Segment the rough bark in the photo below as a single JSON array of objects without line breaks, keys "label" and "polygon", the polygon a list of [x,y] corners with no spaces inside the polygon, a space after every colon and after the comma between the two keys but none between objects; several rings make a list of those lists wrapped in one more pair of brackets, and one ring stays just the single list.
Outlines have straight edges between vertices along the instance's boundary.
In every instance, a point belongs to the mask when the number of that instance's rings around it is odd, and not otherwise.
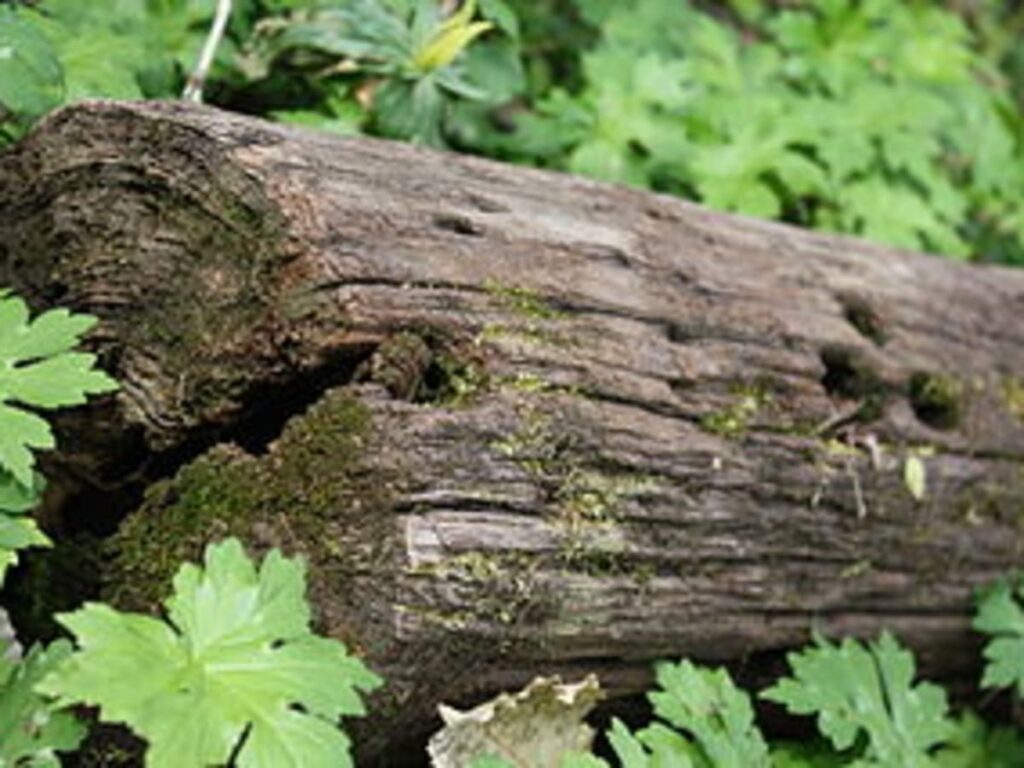
[{"label": "rough bark", "polygon": [[[327,137],[185,105],[92,103],[60,112],[0,159],[0,278],[41,306],[58,302],[103,318],[92,342],[124,389],[108,402],[65,419],[56,522],[65,496],[118,506],[148,484],[146,498],[118,529],[107,594],[124,605],[150,607],[177,562],[223,534],[238,533],[257,550],[276,545],[308,555],[319,625],[357,648],[390,682],[362,733],[365,755],[376,754],[397,730],[416,733],[439,699],[461,700],[525,682],[536,673],[599,671],[617,693],[637,690],[652,659],[680,656],[732,661],[805,642],[810,632],[871,634],[888,627],[921,652],[924,667],[951,676],[975,674],[977,644],[967,625],[971,589],[1022,563],[1024,470],[1024,272],[967,265],[711,212],[677,199],[381,141]],[[917,501],[903,480],[909,456],[919,456],[927,471],[927,492]]]}]

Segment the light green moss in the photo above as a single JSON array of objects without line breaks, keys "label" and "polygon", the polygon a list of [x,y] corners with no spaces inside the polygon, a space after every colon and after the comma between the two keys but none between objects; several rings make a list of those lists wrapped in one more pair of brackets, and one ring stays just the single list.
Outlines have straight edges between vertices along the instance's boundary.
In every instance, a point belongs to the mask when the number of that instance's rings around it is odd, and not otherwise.
[{"label": "light green moss", "polygon": [[996,475],[986,478],[983,482],[960,493],[953,503],[965,522],[973,525],[992,522],[1024,529],[1024,506],[1020,501],[1024,496],[1024,468],[1017,467],[1012,469],[1006,468]]},{"label": "light green moss", "polygon": [[517,623],[526,612],[535,609],[538,601],[535,586],[534,574],[540,565],[538,555],[525,552],[487,552],[475,551],[444,558],[438,562],[421,565],[408,571],[410,575],[457,583],[462,594],[461,602],[470,607],[466,609],[448,613],[431,608],[427,609],[409,608],[417,614],[447,625],[457,620],[462,627],[472,622],[487,622],[509,624]]},{"label": "light green moss", "polygon": [[875,567],[873,562],[869,559],[862,559],[855,562],[841,571],[840,578],[846,580],[857,579],[871,574]]},{"label": "light green moss", "polygon": [[702,418],[700,423],[703,430],[712,434],[731,439],[742,437],[747,431],[750,421],[764,408],[774,401],[769,387],[763,382],[735,384],[730,391],[735,401],[725,408],[706,415]]},{"label": "light green moss", "polygon": [[404,331],[393,335],[383,341],[375,351],[369,363],[369,379],[385,387],[393,397],[404,400],[413,399],[421,388],[424,376],[433,358],[433,354],[426,340],[420,334]]},{"label": "light green moss", "polygon": [[1007,377],[1003,383],[1003,395],[1004,401],[1009,411],[1019,420],[1024,421],[1024,381],[1015,377]]},{"label": "light green moss", "polygon": [[530,320],[520,325],[492,324],[485,325],[477,337],[478,343],[498,342],[505,340],[523,342],[537,346],[567,347],[574,343],[571,338],[561,332],[544,327],[534,320]]},{"label": "light green moss", "polygon": [[513,460],[521,467],[533,476],[542,476],[557,461],[562,449],[551,428],[552,418],[535,408],[525,408],[520,412],[521,425],[518,431],[492,442],[490,447],[499,454]]},{"label": "light green moss", "polygon": [[586,395],[582,388],[576,385],[567,385],[557,384],[530,372],[519,372],[514,374],[495,377],[491,382],[494,388],[509,392],[513,392],[528,396],[535,395],[561,395],[576,398],[585,398]]},{"label": "light green moss", "polygon": [[536,345],[557,346],[562,347],[572,345],[574,341],[560,329],[552,327],[567,316],[530,289],[500,284],[495,281],[487,281],[484,285],[485,290],[499,305],[519,321],[486,325],[480,332],[477,338],[479,343],[495,342],[504,339],[523,341]]},{"label": "light green moss", "polygon": [[489,280],[484,282],[484,288],[487,293],[498,300],[504,307],[525,318],[537,320],[552,320],[561,318],[563,314],[554,308],[534,291],[523,287],[504,285],[493,280]]},{"label": "light green moss", "polygon": [[614,522],[621,518],[621,505],[627,499],[653,490],[655,483],[648,477],[633,473],[608,473],[573,466],[561,480],[555,498],[560,504],[562,516],[568,519],[595,522]]},{"label": "light green moss", "polygon": [[369,379],[386,387],[394,398],[439,406],[461,407],[468,404],[490,387],[491,381],[477,345],[469,341],[446,337],[433,329],[425,329],[419,332],[405,330],[386,339],[375,352],[366,369]]},{"label": "light green moss", "polygon": [[452,354],[443,354],[434,361],[440,372],[440,383],[436,390],[428,395],[427,399],[437,404],[458,407],[467,405],[488,388],[490,381],[489,376],[482,364],[477,361],[464,359]]},{"label": "light green moss", "polygon": [[593,574],[626,572],[628,568],[614,533],[624,514],[624,505],[630,499],[653,490],[657,486],[652,478],[636,473],[609,471],[595,467],[579,449],[574,438],[560,429],[553,418],[535,407],[527,407],[521,412],[522,424],[518,431],[492,444],[493,449],[516,462],[546,493],[554,521],[561,528],[562,542],[558,557],[564,567]]},{"label": "light green moss", "polygon": [[559,553],[559,559],[563,567],[570,572],[583,574],[594,577],[613,576],[622,576],[630,573],[630,565],[623,553],[597,548],[579,538],[570,537],[566,539]]},{"label": "light green moss", "polygon": [[414,616],[424,622],[455,632],[461,631],[475,622],[475,617],[472,613],[465,611],[458,611],[446,612],[422,606],[396,605],[396,613]]}]

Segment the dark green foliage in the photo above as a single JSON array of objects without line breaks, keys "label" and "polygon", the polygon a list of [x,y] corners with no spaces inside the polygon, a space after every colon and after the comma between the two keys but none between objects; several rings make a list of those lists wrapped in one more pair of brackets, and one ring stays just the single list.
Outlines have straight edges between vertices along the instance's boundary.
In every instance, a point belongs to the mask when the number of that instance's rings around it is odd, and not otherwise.
[{"label": "dark green foliage", "polygon": [[[695,665],[688,661],[656,665],[658,689],[648,695],[655,720],[634,733],[616,718],[604,735],[621,768],[969,768],[1008,768],[1024,764],[1024,738],[1010,727],[990,727],[970,712],[950,718],[944,691],[934,684],[916,681],[913,655],[885,632],[877,641],[866,644],[849,638],[838,645],[821,638],[803,650],[788,655],[791,673],[761,695],[784,706],[793,714],[815,717],[820,736],[802,743],[766,742],[756,723],[752,697],[736,685],[726,671]],[[457,740],[464,755],[496,745],[500,754],[473,761],[469,768],[510,768],[527,764],[541,768],[610,768],[611,764],[591,754],[565,753],[568,741],[529,735],[543,732],[554,718],[560,721],[559,734],[577,733],[588,708],[581,709],[569,691],[584,684],[563,686],[562,707],[553,711],[529,710],[529,693],[539,682],[515,696],[516,707],[506,695],[473,711],[476,717],[458,721],[461,735],[447,734],[449,747]],[[522,738],[504,741],[492,736],[510,729],[516,724]],[[999,599],[987,596],[980,606],[980,617],[993,609]],[[451,761],[438,763],[438,768],[462,765]],[[504,702],[504,711],[498,711],[495,702]],[[524,761],[527,754],[544,758]]]},{"label": "dark green foliage", "polygon": [[982,595],[974,625],[975,629],[988,635],[991,639],[983,651],[987,662],[982,683],[983,687],[1014,687],[1018,696],[1024,695],[1024,577],[998,583]]},{"label": "dark green foliage", "polygon": [[[223,106],[333,132],[366,132],[461,149],[679,194],[718,208],[863,236],[880,242],[979,260],[1024,263],[1024,56],[1019,45],[1024,16],[1017,3],[995,0],[967,4],[885,0],[733,0],[724,4],[677,0],[482,0],[445,15],[438,0],[236,0],[234,17],[206,88],[207,98]],[[209,27],[215,0],[45,0],[0,11],[0,65],[0,141],[18,136],[32,120],[62,101],[88,97],[177,97]]]},{"label": "dark green foliage", "polygon": [[994,43],[986,51],[981,34],[935,3],[876,0],[804,0],[774,11],[761,2],[733,2],[747,23],[731,24],[679,0],[644,0],[628,4],[576,0],[580,15],[598,30],[598,41],[579,56],[580,82],[548,88],[513,119],[514,132],[485,137],[479,148],[515,159],[681,194],[719,208],[855,234],[896,245],[979,259],[1014,261],[1024,260],[1024,156],[1021,144],[1024,121],[998,65],[1011,55]]},{"label": "dark green foliage", "polygon": [[18,135],[32,118],[47,111],[58,103],[62,95],[63,79],[62,70],[51,44],[36,26],[7,8],[0,7],[0,143]]},{"label": "dark green foliage", "polygon": [[[443,145],[453,105],[464,99],[494,105],[511,96],[520,86],[519,58],[511,41],[518,32],[516,15],[500,0],[484,0],[478,9],[487,21],[477,20],[474,2],[447,18],[434,0],[348,0],[340,3],[309,0],[237,0],[227,38],[220,47],[206,95],[221,105],[310,126],[344,132],[368,131],[435,145]],[[205,38],[215,5],[214,0],[45,0],[36,8],[0,9],[0,52],[7,46],[18,54],[9,60],[0,55],[0,118],[9,139],[27,123],[60,102],[98,96],[124,99],[178,97]]]},{"label": "dark green foliage", "polygon": [[[302,84],[307,93],[324,95],[322,103],[292,104],[274,114],[281,119],[337,129],[358,130],[365,127],[381,134],[434,145],[444,145],[446,127],[452,105],[459,100],[495,102],[512,91],[500,90],[502,78],[514,77],[518,61],[500,41],[479,43],[486,55],[462,55],[470,44],[496,26],[494,22],[473,21],[474,3],[465,4],[460,13],[444,19],[434,2],[352,0],[262,21],[242,62],[250,79],[255,84],[283,71]],[[515,17],[500,0],[480,3],[484,13],[512,34],[516,32]]]},{"label": "dark green foliage", "polygon": [[[75,750],[83,739],[86,729],[73,715],[65,711],[58,711],[33,689],[41,680],[67,659],[73,649],[66,640],[59,640],[45,648],[38,645],[32,648],[24,659],[16,664],[0,654],[0,765],[15,768],[56,768],[60,764],[54,752]],[[4,643],[0,640],[0,650],[5,650]]]}]

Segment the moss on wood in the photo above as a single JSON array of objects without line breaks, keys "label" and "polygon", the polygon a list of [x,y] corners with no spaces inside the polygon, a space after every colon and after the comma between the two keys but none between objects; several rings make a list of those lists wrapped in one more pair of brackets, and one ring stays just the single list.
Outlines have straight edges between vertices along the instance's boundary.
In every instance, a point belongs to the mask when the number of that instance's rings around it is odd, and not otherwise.
[{"label": "moss on wood", "polygon": [[371,428],[369,412],[346,388],[329,391],[314,407],[289,423],[270,453],[256,458],[232,446],[219,446],[182,469],[174,478],[152,486],[141,508],[128,518],[110,544],[112,561],[107,573],[107,597],[120,606],[151,611],[168,591],[172,577],[181,561],[197,561],[207,542],[236,535],[257,551],[280,545],[289,554],[304,554],[310,561],[313,580],[326,581],[343,575],[369,570],[393,537],[391,517],[387,513],[387,485],[361,462]]}]

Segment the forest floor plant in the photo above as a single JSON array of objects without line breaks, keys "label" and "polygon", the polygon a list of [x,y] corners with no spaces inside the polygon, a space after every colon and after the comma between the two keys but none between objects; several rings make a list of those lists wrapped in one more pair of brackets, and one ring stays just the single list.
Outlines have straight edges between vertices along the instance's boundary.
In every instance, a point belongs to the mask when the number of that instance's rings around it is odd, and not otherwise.
[{"label": "forest floor plant", "polygon": [[[1024,733],[1010,726],[988,726],[974,712],[950,713],[945,691],[935,684],[915,681],[915,658],[888,633],[884,633],[869,644],[847,638],[838,644],[818,636],[811,645],[788,656],[791,673],[760,694],[762,700],[782,705],[791,715],[815,717],[818,736],[806,742],[769,742],[756,725],[753,698],[735,684],[726,670],[698,666],[686,660],[656,665],[657,690],[648,695],[655,720],[635,732],[615,718],[603,738],[621,768],[1015,768],[1024,765]],[[582,721],[600,697],[595,679],[571,685],[540,679],[515,697],[503,696],[464,714],[441,708],[447,727],[430,742],[436,768],[609,768],[613,764],[587,750],[595,734]],[[987,688],[1013,688],[1019,697],[1024,687],[1024,579],[1006,580],[979,595],[975,628],[990,636],[982,685]]]}]

